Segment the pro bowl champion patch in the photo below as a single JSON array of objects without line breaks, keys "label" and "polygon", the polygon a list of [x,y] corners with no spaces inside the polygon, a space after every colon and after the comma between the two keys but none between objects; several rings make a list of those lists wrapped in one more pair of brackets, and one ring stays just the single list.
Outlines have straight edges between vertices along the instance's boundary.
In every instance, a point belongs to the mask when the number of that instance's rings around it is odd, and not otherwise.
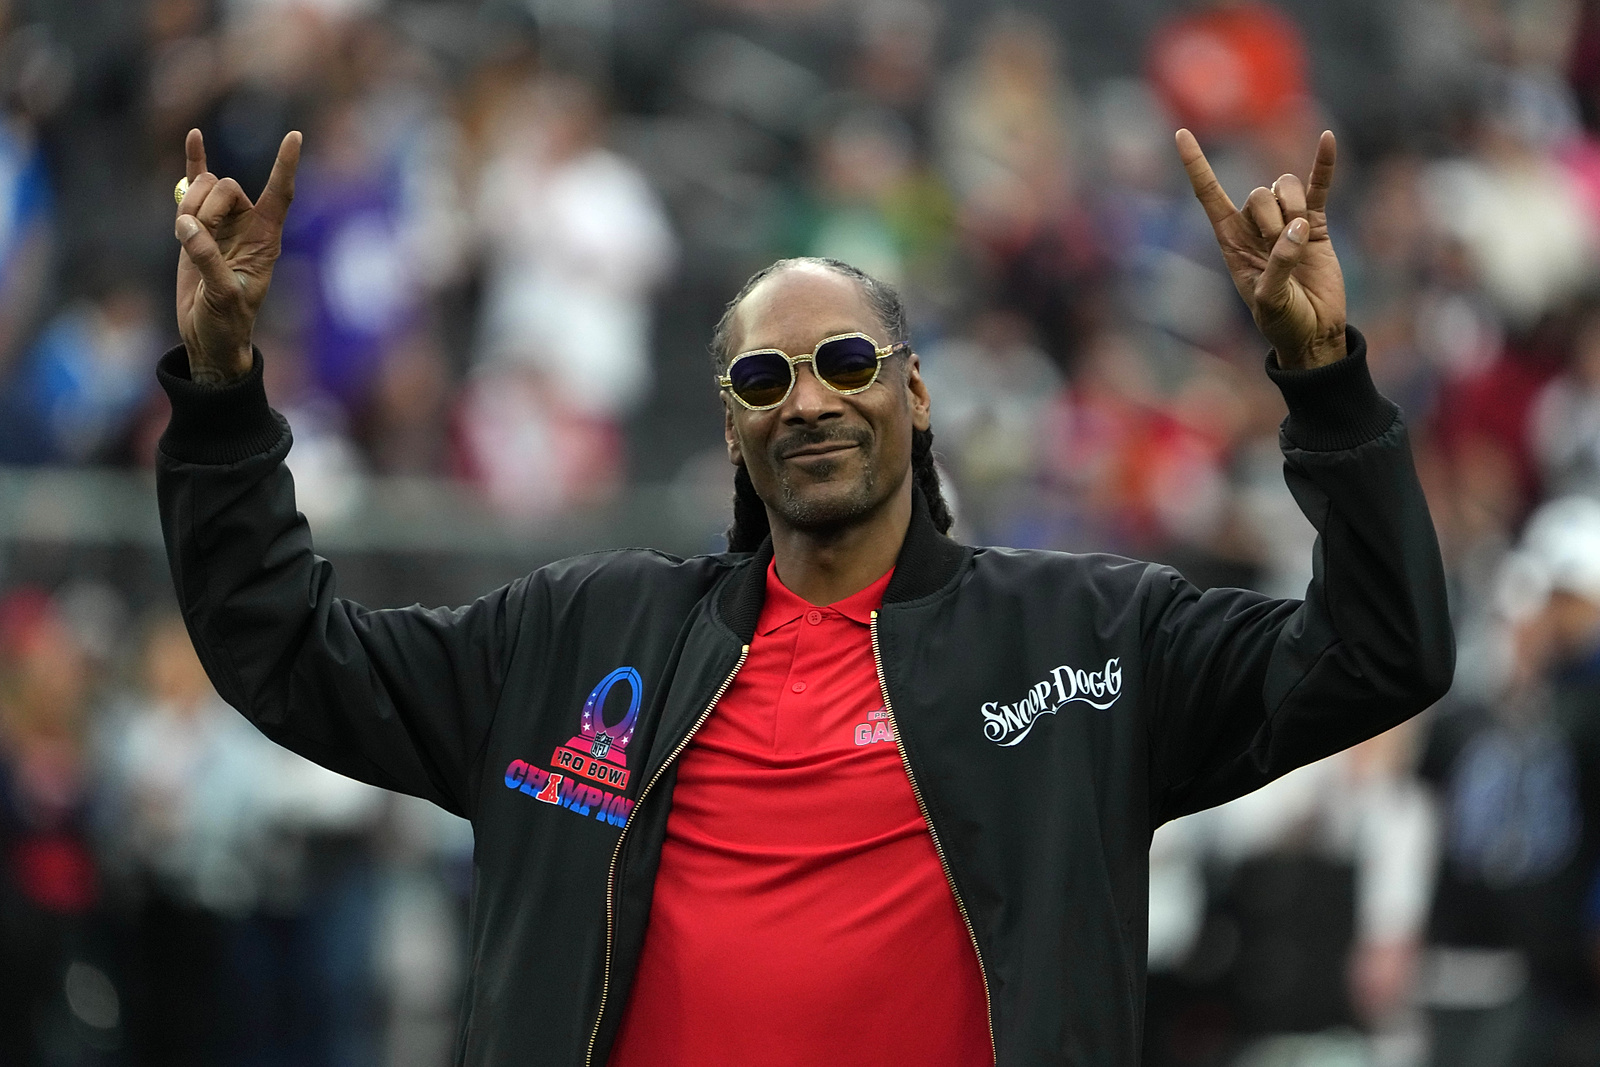
[{"label": "pro bowl champion patch", "polygon": [[[633,737],[642,701],[642,680],[636,668],[623,665],[605,676],[592,690],[583,706],[577,734],[551,754],[548,770],[516,759],[506,768],[505,785],[553,805],[618,826],[624,825],[634,802],[610,790],[625,790],[630,776],[626,751]],[[629,695],[626,713],[614,723],[605,722],[606,701],[617,685],[626,685]]]}]

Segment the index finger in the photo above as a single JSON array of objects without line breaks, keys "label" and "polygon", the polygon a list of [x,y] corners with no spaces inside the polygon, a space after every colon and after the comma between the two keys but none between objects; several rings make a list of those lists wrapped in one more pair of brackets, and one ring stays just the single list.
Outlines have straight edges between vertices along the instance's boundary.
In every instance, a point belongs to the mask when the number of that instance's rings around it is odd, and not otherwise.
[{"label": "index finger", "polygon": [[189,131],[185,140],[186,178],[191,184],[206,170],[206,158],[202,133],[196,128]]},{"label": "index finger", "polygon": [[1322,133],[1308,184],[1306,195],[1306,206],[1308,211],[1321,211],[1325,209],[1336,163],[1337,153],[1336,138],[1330,129]]},{"label": "index finger", "polygon": [[275,224],[282,226],[294,196],[295,176],[299,161],[302,137],[299,131],[291,131],[283,139],[267,183],[256,203],[256,211],[258,215]]},{"label": "index finger", "polygon": [[1176,134],[1177,148],[1195,194],[1213,225],[1217,225],[1237,213],[1237,209],[1221,186],[1192,133],[1186,129],[1179,129]]}]

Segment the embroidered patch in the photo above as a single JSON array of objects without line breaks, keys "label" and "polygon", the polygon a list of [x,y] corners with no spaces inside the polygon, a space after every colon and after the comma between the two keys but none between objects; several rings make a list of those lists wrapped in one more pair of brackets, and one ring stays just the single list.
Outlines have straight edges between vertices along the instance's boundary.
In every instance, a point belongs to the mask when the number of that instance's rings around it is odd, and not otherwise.
[{"label": "embroidered patch", "polygon": [[1054,714],[1069,704],[1080,703],[1101,711],[1109,709],[1121,695],[1122,675],[1119,657],[1107,659],[1101,670],[1089,671],[1064,665],[1054,668],[1047,678],[1033,685],[1021,699],[1013,703],[986,702],[980,707],[985,738],[1003,747],[1014,746],[1026,738],[1041,717]]},{"label": "embroidered patch", "polygon": [[[642,681],[637,669],[624,665],[605,676],[590,693],[582,709],[577,734],[552,752],[548,770],[521,760],[513,760],[506,769],[505,784],[538,800],[618,827],[624,825],[635,802],[599,786],[625,791],[630,775],[627,763],[627,748],[633,737],[642,701]],[[626,713],[614,723],[604,722],[607,699],[617,685],[627,685],[629,696]]]}]

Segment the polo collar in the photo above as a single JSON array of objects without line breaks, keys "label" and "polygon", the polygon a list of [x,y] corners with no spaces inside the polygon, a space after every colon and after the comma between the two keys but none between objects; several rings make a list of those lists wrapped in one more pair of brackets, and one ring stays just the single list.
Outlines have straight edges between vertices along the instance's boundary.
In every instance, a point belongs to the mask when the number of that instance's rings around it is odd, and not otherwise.
[{"label": "polo collar", "polygon": [[814,605],[788,589],[777,576],[774,559],[766,565],[765,596],[755,633],[759,636],[765,636],[816,610],[833,612],[862,625],[870,625],[872,614],[880,606],[893,574],[892,569],[866,587],[843,599],[828,605]]},{"label": "polo collar", "polygon": [[[952,580],[971,554],[971,550],[938,532],[929,514],[926,498],[919,487],[914,486],[912,513],[905,540],[883,596],[885,606],[916,600],[939,591]],[[725,623],[742,642],[749,642],[755,633],[765,599],[767,572],[774,556],[770,535],[742,565],[736,566],[717,598],[717,612]]]}]

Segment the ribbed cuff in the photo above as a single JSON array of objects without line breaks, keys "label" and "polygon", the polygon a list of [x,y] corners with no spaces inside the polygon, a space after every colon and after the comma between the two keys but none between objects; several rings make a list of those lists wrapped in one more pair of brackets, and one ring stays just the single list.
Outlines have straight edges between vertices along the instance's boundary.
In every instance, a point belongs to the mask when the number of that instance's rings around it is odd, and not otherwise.
[{"label": "ribbed cuff", "polygon": [[156,366],[158,380],[170,399],[173,413],[158,446],[163,454],[181,462],[208,465],[232,464],[266,452],[275,447],[287,432],[287,423],[269,407],[263,384],[263,360],[259,349],[253,349],[253,363],[248,375],[226,385],[212,386],[192,381],[186,349],[181,344],[165,353]]},{"label": "ribbed cuff", "polygon": [[1346,326],[1347,356],[1334,363],[1311,369],[1286,369],[1279,366],[1274,351],[1266,357],[1266,372],[1280,390],[1290,410],[1281,430],[1290,443],[1303,450],[1322,452],[1348,449],[1372,440],[1389,430],[1400,410],[1377,391],[1367,367],[1365,338],[1354,327]]}]

